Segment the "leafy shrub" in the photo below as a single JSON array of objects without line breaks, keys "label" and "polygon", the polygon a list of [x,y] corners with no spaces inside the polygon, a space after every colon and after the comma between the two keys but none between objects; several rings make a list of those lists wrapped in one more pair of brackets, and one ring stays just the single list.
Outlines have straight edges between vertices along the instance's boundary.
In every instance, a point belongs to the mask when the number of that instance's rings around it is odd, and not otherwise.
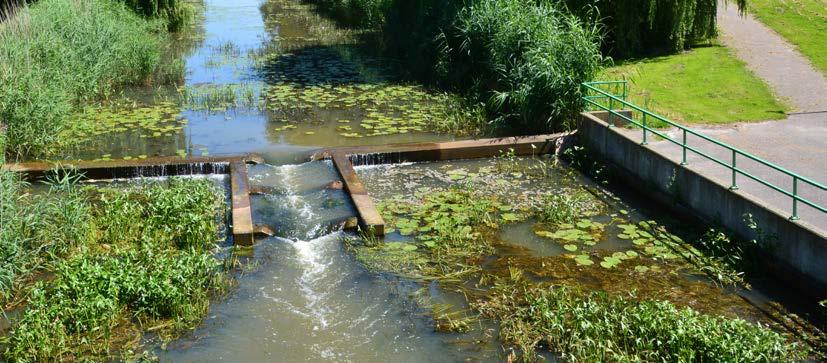
[{"label": "leafy shrub", "polygon": [[144,16],[152,18],[159,18],[164,19],[167,23],[167,28],[171,31],[177,31],[190,22],[193,9],[189,4],[181,0],[120,0],[134,11]]},{"label": "leafy shrub", "polygon": [[384,23],[384,16],[392,0],[316,0],[315,3],[319,5],[318,9],[328,15],[335,18],[340,22],[348,26],[361,27],[377,27]]},{"label": "leafy shrub", "polygon": [[124,335],[148,324],[159,326],[162,334],[174,334],[197,323],[208,307],[210,292],[224,287],[221,264],[210,252],[216,239],[223,199],[209,181],[172,178],[168,185],[158,183],[120,188],[78,188],[72,173],[57,173],[63,177],[52,177],[48,193],[35,195],[21,194],[26,185],[12,173],[0,170],[0,196],[3,202],[0,206],[0,294],[4,301],[17,290],[19,281],[39,271],[53,272],[55,280],[38,282],[31,290],[26,310],[9,335],[1,340],[7,346],[3,356],[10,361],[72,360],[82,358],[109,356],[112,348],[123,349]]}]

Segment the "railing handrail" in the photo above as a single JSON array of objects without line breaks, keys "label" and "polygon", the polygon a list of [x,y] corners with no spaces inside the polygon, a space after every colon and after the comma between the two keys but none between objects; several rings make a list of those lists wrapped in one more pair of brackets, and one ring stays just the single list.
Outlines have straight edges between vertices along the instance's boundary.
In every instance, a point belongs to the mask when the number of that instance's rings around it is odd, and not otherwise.
[{"label": "railing handrail", "polygon": [[[737,173],[745,176],[793,199],[793,210],[790,219],[797,220],[797,202],[801,202],[827,214],[827,208],[821,206],[798,195],[798,183],[802,182],[822,190],[827,190],[827,186],[821,183],[791,171],[783,167],[725,143],[692,130],[684,126],[627,101],[626,97],[628,93],[627,81],[621,81],[608,81],[586,82],[581,84],[585,89],[582,98],[587,104],[596,106],[625,121],[643,129],[643,144],[646,144],[647,131],[682,147],[683,157],[682,165],[686,165],[686,151],[688,150],[727,168],[732,172],[732,184],[731,189],[737,189],[736,177]],[[793,178],[793,190],[789,191],[757,176],[751,174],[744,169],[738,168],[736,163],[738,155],[743,156],[756,162]],[[707,154],[687,144],[687,133],[726,149],[731,152],[732,158],[731,164]],[[683,142],[678,141],[646,125],[647,116],[679,129],[683,133]],[[639,122],[616,111],[611,105],[616,102],[623,106],[643,114],[643,123]],[[615,85],[623,83],[623,93],[619,96],[595,87],[601,85]],[[593,99],[607,99],[611,102],[608,107],[601,104]],[[598,95],[592,96],[588,91],[595,91]]]}]

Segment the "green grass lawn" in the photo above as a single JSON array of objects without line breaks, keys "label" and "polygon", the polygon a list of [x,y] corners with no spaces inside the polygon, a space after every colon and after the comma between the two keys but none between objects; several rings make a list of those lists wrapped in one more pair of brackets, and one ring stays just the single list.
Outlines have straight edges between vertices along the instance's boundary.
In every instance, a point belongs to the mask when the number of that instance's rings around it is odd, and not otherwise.
[{"label": "green grass lawn", "polygon": [[626,79],[630,80],[629,89],[630,101],[678,122],[693,123],[723,123],[779,119],[785,118],[785,111],[789,108],[776,98],[766,84],[745,68],[744,64],[733,56],[729,49],[721,46],[714,45],[695,48],[690,51],[674,55],[628,61],[606,69],[598,76],[597,80],[615,80]]},{"label": "green grass lawn", "polygon": [[827,0],[751,0],[749,4],[749,11],[765,24],[781,35],[798,48],[800,52],[812,62],[817,69],[827,75]]}]

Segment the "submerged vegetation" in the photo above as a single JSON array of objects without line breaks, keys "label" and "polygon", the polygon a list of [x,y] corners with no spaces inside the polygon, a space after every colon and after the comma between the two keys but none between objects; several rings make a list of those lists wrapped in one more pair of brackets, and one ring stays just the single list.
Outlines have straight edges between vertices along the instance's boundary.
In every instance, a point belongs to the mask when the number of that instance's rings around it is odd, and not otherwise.
[{"label": "submerged vegetation", "polygon": [[[8,152],[15,156],[42,156],[73,140],[62,137],[62,132],[75,126],[70,116],[82,104],[112,96],[119,85],[152,83],[153,75],[172,73],[159,61],[166,35],[161,20],[145,20],[119,2],[104,0],[81,1],[65,0],[50,0],[37,2],[17,12],[15,16],[0,24],[0,123],[6,128]],[[181,67],[172,64],[179,72]]]},{"label": "submerged vegetation", "polygon": [[46,194],[24,194],[22,189],[29,188],[10,172],[0,172],[4,202],[1,208],[0,243],[3,251],[0,296],[6,309],[21,305],[26,306],[7,337],[2,338],[3,355],[8,361],[77,360],[111,357],[128,357],[132,349],[139,348],[142,332],[149,331],[167,340],[199,322],[208,307],[211,293],[221,291],[227,284],[222,264],[212,255],[223,215],[223,197],[208,180],[170,180],[168,185],[156,183],[117,187],[80,187],[71,175],[52,180]]},{"label": "submerged vegetation", "polygon": [[[492,165],[475,168],[446,165],[439,169],[383,170],[381,181],[373,181],[371,174],[361,176],[373,190],[383,189],[385,178],[391,178],[393,187],[380,193],[378,206],[387,224],[385,232],[401,235],[386,242],[370,238],[345,241],[349,251],[370,270],[438,283],[442,288],[465,295],[477,313],[447,306],[430,306],[436,330],[457,331],[472,329],[475,314],[501,322],[500,338],[517,348],[521,360],[533,361],[541,347],[571,360],[601,361],[696,360],[736,361],[744,357],[752,361],[772,361],[803,358],[811,354],[808,348],[786,334],[767,328],[773,321],[725,289],[748,287],[734,268],[744,267],[720,251],[733,251],[734,243],[715,231],[691,238],[698,240],[698,249],[653,220],[636,220],[629,211],[585,189],[553,187],[560,182],[554,162],[540,159],[519,159],[505,155]],[[557,244],[558,253],[543,257],[518,249],[499,232],[521,223],[529,223],[537,244]],[[436,186],[426,187],[425,180],[438,180]]]}]

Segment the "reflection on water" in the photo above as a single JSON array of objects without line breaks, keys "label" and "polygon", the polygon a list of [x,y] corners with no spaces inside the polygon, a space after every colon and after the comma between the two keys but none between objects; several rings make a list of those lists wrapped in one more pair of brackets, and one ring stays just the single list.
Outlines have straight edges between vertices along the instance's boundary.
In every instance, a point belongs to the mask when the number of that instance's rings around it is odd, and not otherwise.
[{"label": "reflection on water", "polygon": [[[149,125],[148,132],[135,132],[119,123],[103,132],[83,132],[78,136],[88,140],[63,157],[72,159],[115,159],[145,156],[237,154],[247,152],[294,154],[322,146],[341,146],[446,140],[453,137],[424,132],[427,119],[443,119],[449,110],[448,96],[431,94],[419,86],[400,83],[398,74],[390,62],[367,54],[348,32],[337,29],[331,22],[316,15],[308,5],[301,5],[298,0],[205,0],[204,17],[199,31],[202,36],[194,50],[185,53],[186,69],[185,83],[180,89],[158,88],[143,88],[126,91],[126,95],[140,105],[179,100],[178,93],[189,95],[180,110],[181,129],[168,130]],[[192,40],[175,43],[182,48],[192,47]],[[114,117],[128,119],[129,115],[115,109]],[[107,112],[110,106],[92,112]]]}]

